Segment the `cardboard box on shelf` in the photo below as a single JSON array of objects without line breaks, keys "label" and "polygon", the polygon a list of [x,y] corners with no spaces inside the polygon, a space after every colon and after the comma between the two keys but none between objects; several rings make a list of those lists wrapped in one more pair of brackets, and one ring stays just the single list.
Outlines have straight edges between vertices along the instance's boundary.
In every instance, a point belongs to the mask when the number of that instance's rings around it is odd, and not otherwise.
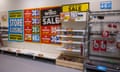
[{"label": "cardboard box on shelf", "polygon": [[68,67],[76,69],[83,70],[83,58],[72,56],[70,56],[62,54],[56,59],[56,64],[61,66]]}]

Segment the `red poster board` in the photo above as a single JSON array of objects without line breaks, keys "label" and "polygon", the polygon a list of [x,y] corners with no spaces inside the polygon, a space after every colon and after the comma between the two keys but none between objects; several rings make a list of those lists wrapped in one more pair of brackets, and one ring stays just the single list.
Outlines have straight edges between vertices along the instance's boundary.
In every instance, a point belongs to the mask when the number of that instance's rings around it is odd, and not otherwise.
[{"label": "red poster board", "polygon": [[36,8],[32,9],[25,9],[24,12],[24,37],[25,41],[32,42],[40,42],[40,8]]},{"label": "red poster board", "polygon": [[30,41],[31,43],[32,39],[32,9],[25,9],[24,12],[24,37],[25,41]]}]

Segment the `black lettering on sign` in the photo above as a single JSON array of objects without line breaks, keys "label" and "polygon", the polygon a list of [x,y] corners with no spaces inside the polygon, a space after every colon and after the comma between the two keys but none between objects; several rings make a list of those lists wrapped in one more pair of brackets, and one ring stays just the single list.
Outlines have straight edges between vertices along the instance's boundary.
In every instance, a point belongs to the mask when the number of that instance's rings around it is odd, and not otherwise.
[{"label": "black lettering on sign", "polygon": [[17,40],[22,40],[22,37],[18,37]]},{"label": "black lettering on sign", "polygon": [[70,5],[69,9],[70,13],[72,11],[81,11],[81,7],[80,4],[76,4],[74,5]]},{"label": "black lettering on sign", "polygon": [[16,37],[11,36],[13,37],[11,37],[10,35],[10,40],[16,40]]}]

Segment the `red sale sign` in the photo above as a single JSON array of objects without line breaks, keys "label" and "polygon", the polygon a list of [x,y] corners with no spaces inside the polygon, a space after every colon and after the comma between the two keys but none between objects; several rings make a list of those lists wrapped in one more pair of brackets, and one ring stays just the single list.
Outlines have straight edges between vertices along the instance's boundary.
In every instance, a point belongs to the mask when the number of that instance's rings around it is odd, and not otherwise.
[{"label": "red sale sign", "polygon": [[93,40],[93,51],[99,51],[100,49],[100,40]]},{"label": "red sale sign", "polygon": [[119,50],[120,48],[120,42],[116,42],[118,43],[116,45]]},{"label": "red sale sign", "polygon": [[106,52],[107,46],[107,41],[105,40],[101,40],[100,50]]},{"label": "red sale sign", "polygon": [[25,9],[24,12],[24,37],[25,41],[32,41],[32,9]]},{"label": "red sale sign", "polygon": [[109,37],[109,31],[103,31],[102,33],[102,37],[107,37],[105,38]]},{"label": "red sale sign", "polygon": [[25,9],[24,12],[24,36],[25,38],[24,37],[25,41],[34,42],[40,42],[40,9],[38,8],[34,8],[36,9]]},{"label": "red sale sign", "polygon": [[93,40],[93,48],[92,46],[94,52],[95,51],[101,51],[104,52],[102,51],[106,52],[107,46],[107,41],[105,40]]}]

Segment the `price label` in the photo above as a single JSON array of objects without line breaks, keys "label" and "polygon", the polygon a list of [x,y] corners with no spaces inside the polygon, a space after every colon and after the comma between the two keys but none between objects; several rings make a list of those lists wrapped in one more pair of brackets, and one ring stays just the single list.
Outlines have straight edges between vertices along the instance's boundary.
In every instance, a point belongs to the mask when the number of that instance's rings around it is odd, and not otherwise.
[{"label": "price label", "polygon": [[81,5],[81,11],[85,12],[89,10],[89,4],[88,3],[84,3],[82,4]]},{"label": "price label", "polygon": [[100,3],[100,9],[112,9],[112,1],[103,1],[101,2]]},{"label": "price label", "polygon": [[110,34],[109,35],[109,31],[103,31],[102,33],[102,37],[108,38]]},{"label": "price label", "polygon": [[102,51],[106,52],[107,46],[107,41],[105,40],[93,40],[93,50],[96,51]]},{"label": "price label", "polygon": [[70,34],[66,36],[71,37],[73,36]]},{"label": "price label", "polygon": [[70,17],[69,15],[65,15],[64,20],[65,21],[69,21]]},{"label": "price label", "polygon": [[100,49],[100,44],[101,46],[100,42],[102,41],[98,40],[93,40],[93,48],[92,46],[94,52],[95,51],[99,51]]},{"label": "price label", "polygon": [[32,32],[36,32],[35,33],[39,32],[39,26],[33,26],[32,28]]},{"label": "price label", "polygon": [[105,66],[100,66],[100,65],[95,68],[98,70],[107,72],[105,71],[107,71],[107,67]]},{"label": "price label", "polygon": [[67,51],[72,51],[72,48],[68,48]]},{"label": "price label", "polygon": [[68,28],[65,30],[69,31],[72,31],[72,28]]},{"label": "price label", "polygon": [[70,40],[69,39],[68,43],[72,43],[74,41]]},{"label": "price label", "polygon": [[65,5],[67,6],[63,6],[62,9],[63,12],[69,12],[69,6]]},{"label": "price label", "polygon": [[36,18],[33,18],[32,20],[32,24],[36,24]]},{"label": "price label", "polygon": [[101,40],[100,49],[102,51],[106,52],[107,46],[107,41],[105,40]]},{"label": "price label", "polygon": [[120,50],[120,42],[117,42],[117,48],[119,48]]},{"label": "price label", "polygon": [[20,50],[16,50],[17,54],[18,53],[22,52]]},{"label": "price label", "polygon": [[60,19],[63,20],[65,16],[65,14],[64,13],[60,13]]},{"label": "price label", "polygon": [[41,54],[38,54],[39,57],[43,57],[45,55]]},{"label": "price label", "polygon": [[36,10],[32,10],[32,16],[36,16]]},{"label": "price label", "polygon": [[11,52],[11,49],[8,49],[9,52]]},{"label": "price label", "polygon": [[39,34],[33,34],[32,36],[32,40],[35,42],[39,42],[40,41],[40,37]]}]

